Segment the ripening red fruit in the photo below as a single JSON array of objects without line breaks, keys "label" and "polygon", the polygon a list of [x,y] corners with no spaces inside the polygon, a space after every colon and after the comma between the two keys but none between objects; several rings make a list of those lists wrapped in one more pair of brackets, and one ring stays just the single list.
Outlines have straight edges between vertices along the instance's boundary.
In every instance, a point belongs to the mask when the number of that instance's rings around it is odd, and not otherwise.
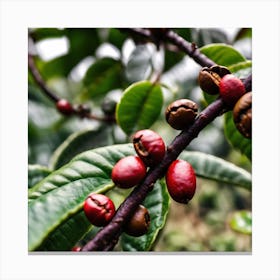
[{"label": "ripening red fruit", "polygon": [[195,193],[196,187],[196,176],[194,170],[191,165],[187,162],[183,160],[175,160],[169,167],[166,174],[166,182],[169,194],[176,202],[183,203],[188,203],[193,197]]},{"label": "ripening red fruit", "polygon": [[144,130],[137,131],[134,135],[133,140],[133,144],[136,152],[145,164],[147,166],[154,166],[160,163],[162,160],[165,154],[165,144],[161,136],[152,130],[148,129],[144,129]]},{"label": "ripening red fruit", "polygon": [[113,168],[111,175],[112,180],[118,187],[123,188],[129,188],[134,186],[140,183],[144,178],[146,174],[146,167],[142,160],[137,156],[128,156],[121,159],[117,162]]},{"label": "ripening red fruit", "polygon": [[65,115],[71,115],[74,111],[73,107],[72,106],[69,101],[68,101],[64,99],[61,99],[57,101],[56,106],[57,110],[61,113]]},{"label": "ripening red fruit", "polygon": [[113,217],[115,213],[115,208],[114,204],[111,199],[106,196],[102,194],[92,193],[85,200],[83,209],[86,216],[91,223],[96,226],[104,226],[108,224],[111,220]]},{"label": "ripening red fruit", "polygon": [[219,85],[220,95],[225,104],[231,108],[232,108],[242,95],[244,95],[246,90],[244,85],[240,79],[231,74],[226,74],[221,80]]}]

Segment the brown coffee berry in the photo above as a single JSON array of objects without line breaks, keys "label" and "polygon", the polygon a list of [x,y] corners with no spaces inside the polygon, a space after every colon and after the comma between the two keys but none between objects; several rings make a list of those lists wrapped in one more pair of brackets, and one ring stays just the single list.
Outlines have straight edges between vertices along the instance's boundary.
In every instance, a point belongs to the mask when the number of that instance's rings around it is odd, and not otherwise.
[{"label": "brown coffee berry", "polygon": [[114,204],[110,198],[102,194],[92,193],[86,199],[84,203],[83,209],[86,216],[91,223],[96,226],[104,226],[108,224],[111,220],[113,217],[115,213],[115,208]]},{"label": "brown coffee berry", "polygon": [[174,160],[168,169],[165,177],[168,190],[171,197],[177,202],[187,204],[191,200],[195,193],[196,187],[196,176],[194,170],[191,165],[187,161],[181,160]]},{"label": "brown coffee berry", "polygon": [[138,237],[143,235],[146,234],[149,228],[150,222],[150,216],[148,210],[143,205],[139,205],[137,209],[126,225],[124,227],[124,232],[128,234],[135,237]]},{"label": "brown coffee berry", "polygon": [[147,166],[154,166],[160,163],[162,160],[165,154],[165,144],[162,138],[155,132],[151,130],[147,129],[143,130],[141,130],[136,132],[133,137],[133,144],[136,152],[145,164]]},{"label": "brown coffee berry", "polygon": [[188,99],[180,99],[171,103],[167,108],[165,114],[166,120],[169,124],[169,125],[175,129],[180,130],[186,129],[189,125],[193,124],[194,121],[198,113],[198,107],[196,103]]},{"label": "brown coffee berry", "polygon": [[115,165],[112,170],[111,176],[112,180],[115,184],[116,185],[121,188],[129,188],[134,186],[140,183],[144,178],[146,174],[146,167],[142,160],[137,156],[128,156],[119,160]]},{"label": "brown coffee berry", "polygon": [[199,71],[198,81],[200,88],[205,92],[211,95],[219,94],[219,86],[221,78],[227,74],[230,74],[230,71],[226,67],[218,65],[215,65],[209,68],[207,67],[202,68],[200,72]]},{"label": "brown coffee berry", "polygon": [[251,139],[252,135],[252,92],[247,92],[249,93],[246,93],[238,100],[233,109],[233,117],[236,127],[241,134],[245,137]]}]

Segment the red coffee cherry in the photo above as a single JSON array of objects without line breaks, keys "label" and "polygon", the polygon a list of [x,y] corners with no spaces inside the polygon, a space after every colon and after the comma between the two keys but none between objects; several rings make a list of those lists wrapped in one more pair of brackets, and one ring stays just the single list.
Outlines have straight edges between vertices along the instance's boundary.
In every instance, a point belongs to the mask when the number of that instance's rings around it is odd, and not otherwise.
[{"label": "red coffee cherry", "polygon": [[56,106],[57,110],[61,113],[65,115],[71,115],[74,111],[73,107],[72,106],[69,102],[70,101],[68,101],[64,99],[61,99],[57,101]]},{"label": "red coffee cherry", "polygon": [[125,233],[126,233],[132,236],[137,237],[141,236],[147,233],[150,223],[150,216],[148,210],[143,205],[139,205],[137,209],[124,228]]},{"label": "red coffee cherry", "polygon": [[114,204],[111,199],[106,196],[102,194],[91,193],[86,199],[84,203],[84,207],[83,207],[85,215],[92,224],[99,227],[107,225],[111,220],[113,217],[115,213],[115,208]]},{"label": "red coffee cherry", "polygon": [[226,75],[221,79],[219,87],[220,91],[220,95],[225,104],[232,108],[242,95],[245,94],[245,87],[241,80],[233,75],[231,74],[227,74],[229,75]]},{"label": "red coffee cherry", "polygon": [[111,175],[112,180],[115,184],[116,185],[121,188],[129,188],[134,186],[140,183],[144,178],[146,174],[146,167],[142,160],[137,156],[128,156],[121,159],[117,162],[113,168]]},{"label": "red coffee cherry", "polygon": [[134,137],[133,138],[133,144],[136,152],[145,164],[147,166],[154,166],[160,163],[162,160],[165,154],[165,144],[162,138],[155,132],[151,130],[147,129],[143,130],[141,130],[135,133]]},{"label": "red coffee cherry", "polygon": [[183,160],[175,160],[169,167],[166,174],[166,182],[168,190],[170,195],[176,202],[188,204],[187,203],[191,200],[195,193],[196,187],[196,178],[194,170],[191,165],[187,162]]}]

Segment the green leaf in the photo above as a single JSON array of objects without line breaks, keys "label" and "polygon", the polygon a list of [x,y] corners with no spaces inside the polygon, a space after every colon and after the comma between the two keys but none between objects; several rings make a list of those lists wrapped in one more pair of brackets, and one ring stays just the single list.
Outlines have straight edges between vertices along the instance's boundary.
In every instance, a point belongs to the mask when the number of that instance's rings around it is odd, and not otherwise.
[{"label": "green leaf", "polygon": [[65,31],[64,29],[50,28],[37,28],[31,31],[30,32],[30,33],[35,42],[37,42],[41,40],[53,38],[57,38],[61,37],[65,35]]},{"label": "green leaf", "polygon": [[70,161],[73,157],[80,153],[90,149],[96,148],[102,146],[113,145],[113,140],[110,134],[112,128],[104,126],[102,126],[95,129],[88,129],[76,132],[72,134],[57,148],[52,157],[50,161],[50,169],[54,170],[59,168]]},{"label": "green leaf", "polygon": [[133,82],[135,82],[147,79],[151,73],[152,67],[152,52],[148,49],[146,45],[138,45],[133,51],[130,56],[127,64],[125,73],[126,73],[127,80],[132,83]]},{"label": "green leaf", "polygon": [[178,157],[189,162],[193,167],[197,176],[202,177],[208,179],[217,181],[232,185],[237,185],[248,190],[251,190],[252,181],[251,174],[247,171],[237,166],[218,157],[200,152],[193,152],[185,151]]},{"label": "green leaf", "polygon": [[225,134],[228,140],[233,147],[237,149],[249,159],[251,160],[252,150],[252,140],[250,139],[245,138],[236,128],[233,120],[232,113],[233,112],[229,112],[225,114]]},{"label": "green leaf", "polygon": [[140,129],[149,128],[156,120],[159,117],[163,103],[163,97],[162,93],[161,88],[158,84],[154,84],[148,81],[142,81],[133,84],[125,90],[124,94],[121,99],[117,106],[116,111],[116,115],[117,121],[120,126],[125,133],[129,135],[133,132]]},{"label": "green leaf", "polygon": [[123,44],[127,38],[127,36],[125,32],[121,32],[120,30],[113,28],[111,28],[110,27],[108,36],[107,41],[112,44],[120,50],[122,49]]},{"label": "green leaf", "polygon": [[237,51],[236,49],[229,45],[216,43],[217,44],[210,44],[200,48],[200,51],[209,58],[219,65],[228,66],[226,67],[231,66],[240,62],[244,62],[246,60],[244,56]]},{"label": "green leaf", "polygon": [[28,165],[28,188],[30,188],[32,187],[40,181],[51,173],[51,172],[47,167],[39,165],[35,164],[37,165]]},{"label": "green leaf", "polygon": [[240,210],[242,211],[235,212],[232,217],[230,221],[230,227],[234,230],[241,233],[248,234],[252,234],[252,215],[250,211],[244,210]]},{"label": "green leaf", "polygon": [[112,90],[117,88],[121,88],[123,79],[122,74],[122,65],[120,61],[108,57],[104,57],[94,63],[87,71],[85,76],[83,80],[84,86],[84,90],[81,95],[81,100],[87,100],[92,97],[100,96]]},{"label": "green leaf", "polygon": [[150,226],[148,231],[145,235],[138,237],[133,237],[123,233],[121,239],[121,244],[124,251],[149,251],[155,241],[158,234],[160,230],[164,227],[169,208],[170,201],[169,197],[164,180],[161,180],[156,182],[152,191],[146,198],[144,202],[144,206],[149,210],[151,221]]},{"label": "green leaf", "polygon": [[[85,199],[91,192],[104,193],[113,188],[114,186],[111,180],[111,171],[116,162],[121,158],[129,155],[134,154],[133,145],[121,145],[109,146],[88,151],[78,155],[71,162],[52,173],[29,190],[28,219],[28,242],[30,251],[38,249],[60,226],[67,222],[75,216],[81,211]],[[80,229],[73,228],[70,230],[75,231]]]},{"label": "green leaf", "polygon": [[71,250],[77,242],[84,236],[85,232],[89,231],[93,227],[86,217],[83,211],[79,211],[64,223],[57,227],[48,237],[35,251],[67,251]]}]

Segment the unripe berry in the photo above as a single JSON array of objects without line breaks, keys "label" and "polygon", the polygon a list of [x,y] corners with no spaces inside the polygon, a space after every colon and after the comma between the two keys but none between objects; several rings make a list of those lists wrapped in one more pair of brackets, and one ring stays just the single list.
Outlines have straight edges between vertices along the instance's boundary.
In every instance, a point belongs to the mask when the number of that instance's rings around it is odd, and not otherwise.
[{"label": "unripe berry", "polygon": [[186,129],[189,125],[193,124],[194,121],[198,113],[198,107],[196,103],[188,99],[180,99],[171,103],[167,108],[165,114],[166,120],[169,124],[169,125],[175,129],[180,130]]},{"label": "unripe berry", "polygon": [[92,193],[85,200],[83,209],[86,216],[91,223],[96,226],[104,226],[108,224],[111,220],[113,217],[115,213],[115,208],[114,204],[111,199],[106,196],[102,194]]},{"label": "unripe berry", "polygon": [[137,156],[128,156],[119,160],[115,165],[112,170],[111,176],[112,180],[118,187],[123,188],[129,188],[134,186],[140,183],[144,178],[146,174],[146,167],[142,160]]},{"label": "unripe berry", "polygon": [[56,106],[57,110],[61,113],[65,115],[71,115],[74,111],[74,110],[72,106],[68,101],[64,99],[61,99],[57,101]]},{"label": "unripe berry", "polygon": [[137,209],[124,228],[125,233],[126,233],[132,236],[137,237],[141,236],[147,233],[150,223],[150,216],[148,210],[143,205],[139,205]]},{"label": "unripe berry", "polygon": [[220,82],[219,89],[220,87],[220,95],[225,104],[231,108],[233,108],[236,102],[238,101],[241,96],[245,94],[245,87],[241,80],[233,75],[232,74],[228,74],[223,77]]},{"label": "unripe berry", "polygon": [[170,195],[176,202],[188,204],[187,203],[191,200],[195,193],[196,187],[196,178],[194,170],[191,165],[187,162],[183,160],[175,160],[169,167],[166,174],[166,182],[168,190]]},{"label": "unripe berry", "polygon": [[154,166],[160,163],[162,160],[165,154],[165,144],[163,140],[158,134],[151,130],[147,129],[143,130],[141,130],[135,133],[135,134],[133,138],[133,144],[136,152],[145,164],[147,166]]}]

